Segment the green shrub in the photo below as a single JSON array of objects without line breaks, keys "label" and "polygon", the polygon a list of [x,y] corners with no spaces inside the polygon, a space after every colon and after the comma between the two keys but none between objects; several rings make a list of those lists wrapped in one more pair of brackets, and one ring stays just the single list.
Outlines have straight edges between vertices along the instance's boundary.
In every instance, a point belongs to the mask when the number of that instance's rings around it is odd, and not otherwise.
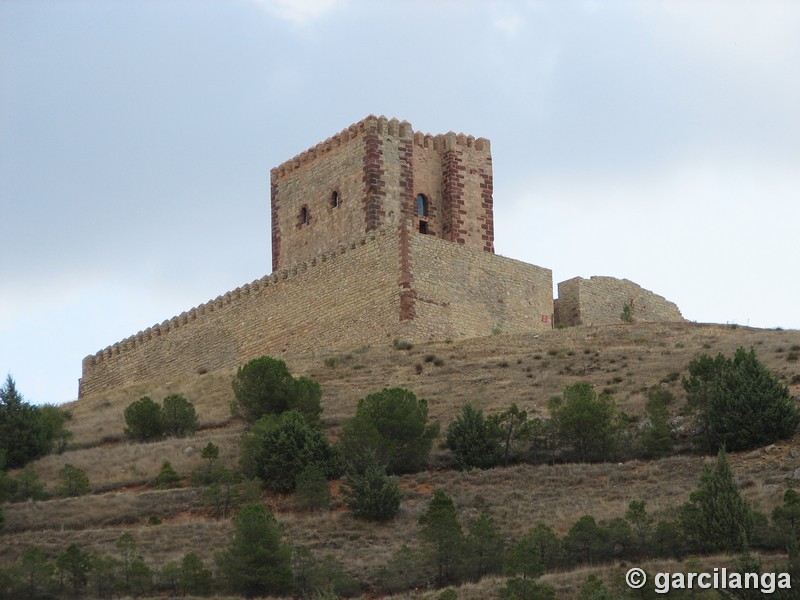
[{"label": "green shrub", "polygon": [[29,465],[18,473],[14,480],[15,485],[14,500],[46,500],[51,496],[44,490],[45,486],[44,482],[39,480],[39,475],[34,468]]},{"label": "green shrub", "polygon": [[162,411],[161,407],[148,396],[145,396],[125,407],[124,416],[127,427],[124,430],[126,435],[138,441],[148,441],[160,439],[163,435]]},{"label": "green shrub", "polygon": [[356,470],[360,470],[359,464],[365,455],[374,456],[378,464],[384,465],[389,473],[400,473],[417,472],[426,466],[433,441],[440,431],[438,423],[428,424],[428,405],[426,400],[417,398],[413,392],[400,388],[388,388],[359,400],[355,416],[345,424],[340,435],[340,444],[346,461],[352,464]]},{"label": "green shrub", "polygon": [[282,540],[282,529],[273,515],[268,513],[263,505],[247,505],[233,521],[234,531],[226,550],[217,554],[216,559],[220,575],[229,593],[242,594],[248,597],[275,595],[285,595],[291,592],[293,585],[290,546]]},{"label": "green shrub", "polygon": [[174,394],[164,398],[161,417],[163,432],[167,436],[183,437],[193,434],[199,427],[198,421],[194,406],[180,394]]},{"label": "green shrub", "polygon": [[327,510],[330,506],[331,494],[325,474],[318,464],[312,463],[303,468],[305,469],[297,475],[295,493],[295,504],[301,510]]},{"label": "green shrub", "polygon": [[209,485],[219,480],[220,476],[219,468],[215,468],[215,464],[219,457],[219,447],[209,441],[201,451],[201,458],[207,461],[205,468],[192,470],[191,479],[193,485]]},{"label": "green shrub", "polygon": [[88,583],[88,574],[91,568],[91,558],[89,554],[81,550],[77,544],[73,543],[57,557],[56,564],[61,574],[62,580],[70,590],[73,596],[80,596]]},{"label": "green shrub", "polygon": [[175,471],[170,462],[165,460],[162,464],[159,474],[155,481],[155,486],[159,489],[167,489],[181,487],[181,479],[177,472]]},{"label": "green shrub", "polygon": [[556,596],[554,588],[545,584],[541,584],[534,580],[515,577],[507,580],[505,587],[499,589],[499,595],[502,600],[556,600]]},{"label": "green shrub", "polygon": [[505,550],[503,537],[491,517],[485,513],[482,513],[470,523],[465,541],[466,553],[465,560],[471,578],[480,579],[491,574],[499,574],[502,570]]},{"label": "green shrub", "polygon": [[749,505],[741,496],[725,452],[721,450],[718,454],[715,470],[705,466],[698,487],[690,496],[689,502],[682,507],[680,517],[683,530],[696,549],[711,552],[723,551],[733,553],[743,552],[749,548],[753,530],[753,519]]},{"label": "green shrub", "polygon": [[634,320],[632,304],[626,302],[623,306],[622,311],[620,315],[620,319],[626,323],[632,323]]},{"label": "green shrub", "polygon": [[669,424],[669,413],[668,404],[673,400],[673,395],[667,390],[657,387],[649,391],[645,410],[648,421],[647,425],[641,432],[641,440],[643,453],[646,458],[658,459],[668,455],[672,452],[674,445]]},{"label": "green shrub", "polygon": [[314,424],[318,422],[321,411],[320,403],[321,389],[317,382],[303,377],[296,379],[290,373],[284,361],[264,356],[252,360],[239,368],[232,384],[236,401],[232,406],[234,414],[239,414],[252,424],[265,415],[277,415],[290,410],[296,410],[305,417],[308,422]]},{"label": "green shrub", "polygon": [[249,432],[243,436],[241,463],[244,473],[249,477],[259,477],[267,489],[278,492],[292,492],[295,488],[297,475],[310,464],[317,464],[329,479],[341,473],[341,460],[336,450],[331,447],[323,431],[309,424],[303,415],[296,411],[291,410],[278,416],[267,415],[258,420]]},{"label": "green shrub", "polygon": [[462,412],[448,427],[446,438],[446,445],[453,453],[455,467],[464,470],[474,468],[489,468],[496,465],[501,455],[501,450],[496,428],[492,422],[484,418],[482,411],[474,408],[469,404],[462,406]]},{"label": "green shrub", "polygon": [[384,468],[374,464],[369,464],[359,473],[349,473],[344,479],[342,491],[346,504],[355,517],[373,521],[386,521],[391,519],[399,512],[401,495],[398,483],[395,479],[387,476]]},{"label": "green shrub", "polygon": [[293,560],[292,562],[295,580],[295,594],[303,598],[312,598],[316,600],[338,600],[343,597],[353,597],[361,591],[359,583],[345,571],[333,555],[327,555],[319,561],[307,547],[300,546],[294,548]]},{"label": "green shrub", "polygon": [[579,461],[606,460],[614,450],[618,428],[616,417],[617,413],[613,399],[608,393],[603,393],[598,396],[591,384],[583,382],[571,385],[564,390],[563,400],[550,403],[551,420],[557,428],[558,434],[562,442],[572,447]]},{"label": "green shrub", "polygon": [[183,594],[196,595],[207,595],[211,593],[212,575],[211,571],[207,569],[199,557],[194,553],[188,553],[183,557],[180,567],[180,577],[182,590]]},{"label": "green shrub", "polygon": [[593,516],[585,515],[573,524],[564,539],[564,548],[571,561],[591,564],[600,560],[607,560],[609,556],[608,532],[596,522]]},{"label": "green shrub", "polygon": [[419,519],[421,536],[428,546],[430,558],[436,571],[436,584],[440,585],[446,585],[456,580],[458,569],[463,565],[464,549],[464,537],[455,506],[451,498],[442,489],[436,489],[426,511]]},{"label": "green shrub", "polygon": [[800,413],[786,386],[758,360],[752,348],[749,352],[740,347],[731,360],[720,353],[715,359],[705,354],[689,363],[689,378],[683,378],[683,385],[686,391],[688,404],[698,412],[700,422],[704,430],[708,452],[714,452],[723,447],[730,451],[738,451],[763,446],[792,436],[800,423]]},{"label": "green shrub", "polygon": [[60,449],[61,440],[67,440],[71,434],[63,428],[66,416],[58,407],[47,406],[41,407],[27,403],[16,388],[14,380],[9,373],[0,390],[0,453],[4,458],[2,468],[14,469],[24,466],[27,462],[41,457],[51,452],[56,443]]},{"label": "green shrub", "polygon": [[70,464],[65,464],[59,472],[59,482],[56,487],[56,492],[59,496],[66,497],[74,497],[88,494],[90,490],[90,483],[88,477],[84,471]]}]

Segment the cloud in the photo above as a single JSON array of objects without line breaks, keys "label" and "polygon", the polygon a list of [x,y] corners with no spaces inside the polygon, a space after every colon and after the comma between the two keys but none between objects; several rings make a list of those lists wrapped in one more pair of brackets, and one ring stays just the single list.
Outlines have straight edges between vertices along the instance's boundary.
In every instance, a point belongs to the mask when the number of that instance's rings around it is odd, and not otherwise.
[{"label": "cloud", "polygon": [[251,2],[265,8],[278,17],[297,25],[304,25],[313,21],[323,18],[334,11],[340,9],[346,4],[345,0],[248,0]]},{"label": "cloud", "polygon": [[519,15],[507,15],[499,17],[494,20],[494,27],[502,32],[506,37],[513,38],[517,37],[520,29],[525,22],[524,18]]}]

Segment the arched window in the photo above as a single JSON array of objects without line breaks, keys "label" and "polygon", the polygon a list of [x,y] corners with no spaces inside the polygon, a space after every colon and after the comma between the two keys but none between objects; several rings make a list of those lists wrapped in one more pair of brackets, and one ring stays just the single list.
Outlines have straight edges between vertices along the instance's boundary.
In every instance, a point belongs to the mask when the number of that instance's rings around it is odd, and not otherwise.
[{"label": "arched window", "polygon": [[309,217],[308,212],[308,208],[304,205],[301,209],[300,214],[300,224],[303,225],[307,224],[308,222]]},{"label": "arched window", "polygon": [[428,204],[428,198],[423,194],[418,194],[416,198],[417,206],[417,216],[423,217],[428,216],[429,205]]},{"label": "arched window", "polygon": [[338,191],[333,191],[331,195],[331,206],[334,208],[338,207],[340,203],[340,197]]}]

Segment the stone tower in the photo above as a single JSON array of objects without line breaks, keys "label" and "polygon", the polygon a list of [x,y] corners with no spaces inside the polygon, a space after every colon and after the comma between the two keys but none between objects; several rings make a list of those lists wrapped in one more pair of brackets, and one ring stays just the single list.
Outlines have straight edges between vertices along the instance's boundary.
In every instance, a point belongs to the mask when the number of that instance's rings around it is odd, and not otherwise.
[{"label": "stone tower", "polygon": [[489,140],[451,133],[434,136],[413,131],[409,122],[370,116],[271,170],[272,271],[287,268],[358,239],[386,225],[409,223],[414,231],[492,253],[494,248],[492,160]]}]

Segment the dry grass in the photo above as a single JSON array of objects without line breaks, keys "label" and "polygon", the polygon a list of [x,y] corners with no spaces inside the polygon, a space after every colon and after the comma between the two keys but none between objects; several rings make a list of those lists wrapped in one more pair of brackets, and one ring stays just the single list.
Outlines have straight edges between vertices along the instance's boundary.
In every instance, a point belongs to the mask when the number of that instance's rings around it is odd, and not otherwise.
[{"label": "dry grass", "polygon": [[91,394],[76,401],[64,404],[63,408],[71,412],[72,418],[66,426],[73,432],[72,446],[79,448],[94,446],[109,441],[113,442],[124,439],[124,411],[127,406],[143,396],[149,396],[158,403],[171,394],[181,394],[195,406],[201,428],[219,427],[228,423],[231,419],[230,403],[234,400],[231,383],[236,370],[180,377],[168,382],[145,382],[106,392]]},{"label": "dry grass", "polygon": [[[148,484],[156,479],[164,460],[170,461],[174,469],[183,477],[188,477],[192,470],[199,468],[205,464],[200,455],[200,450],[211,440],[220,448],[220,462],[229,468],[235,468],[238,463],[239,444],[242,428],[239,424],[226,429],[200,432],[196,435],[185,438],[171,438],[146,444],[130,442],[113,443],[66,452],[60,455],[51,455],[32,463],[42,481],[49,482],[51,490],[57,481],[59,470],[67,463],[84,470],[89,478],[93,492],[104,491]],[[193,448],[195,452],[187,452],[187,448]]]},{"label": "dry grass", "polygon": [[136,492],[111,492],[104,494],[37,502],[30,501],[7,505],[5,509],[6,521],[4,527],[4,532],[43,531],[48,529],[73,530],[99,528],[118,525],[145,526],[152,516],[164,520],[188,513],[200,514],[208,509],[202,499],[203,491],[201,487],[181,489],[140,491]]},{"label": "dry grass", "polygon": [[[504,410],[513,402],[532,413],[544,416],[548,399],[576,381],[589,381],[599,389],[612,388],[620,408],[631,414],[642,414],[647,387],[661,384],[676,393],[676,410],[684,400],[679,377],[690,360],[704,353],[732,353],[738,346],[754,347],[760,358],[788,382],[800,372],[800,362],[785,360],[788,349],[800,345],[799,331],[770,331],[684,323],[571,328],[534,335],[500,335],[451,343],[428,343],[401,352],[390,346],[358,349],[326,363],[327,355],[296,356],[286,360],[293,373],[318,379],[323,389],[323,424],[333,439],[344,421],[354,414],[357,400],[384,387],[403,386],[429,401],[430,415],[445,428],[467,401],[489,412]],[[62,464],[70,463],[87,471],[95,494],[84,498],[6,505],[6,529],[0,549],[0,565],[15,561],[25,549],[36,544],[53,557],[72,541],[96,553],[114,553],[114,542],[123,531],[132,531],[142,553],[153,566],[194,551],[210,566],[215,552],[226,546],[232,523],[210,519],[202,507],[201,490],[188,489],[157,492],[148,488],[165,459],[184,477],[203,464],[199,451],[209,440],[221,447],[221,462],[233,468],[237,462],[241,423],[230,420],[232,370],[133,386],[106,394],[95,394],[68,405],[76,449],[37,461],[33,466],[52,490]],[[419,520],[435,488],[443,488],[453,497],[465,526],[483,510],[493,516],[509,542],[518,539],[538,522],[546,522],[562,536],[581,515],[591,514],[601,521],[622,516],[631,500],[647,500],[647,510],[658,519],[671,517],[696,486],[706,457],[682,456],[651,462],[632,461],[621,464],[535,466],[525,465],[464,473],[439,468],[446,463],[446,452],[435,447],[432,469],[400,478],[404,495],[400,515],[387,525],[366,525],[342,509],[338,484],[334,483],[334,511],[319,513],[294,513],[290,496],[263,494],[263,499],[285,527],[287,537],[293,544],[310,546],[318,555],[333,554],[352,575],[369,582],[401,544],[418,545]],[[170,393],[181,393],[195,404],[201,424],[209,428],[192,437],[139,445],[122,440],[124,407],[145,394],[159,401]],[[734,455],[731,460],[746,497],[765,513],[780,503],[800,459],[791,458],[790,449],[800,449],[798,438],[756,455]],[[559,590],[559,597],[574,598],[586,575],[581,571],[548,574],[545,579]],[[490,579],[458,588],[460,599],[494,598],[503,580]],[[412,599],[438,596],[427,590],[396,597]],[[150,515],[164,520],[162,525],[147,526]],[[199,450],[189,456],[183,451],[190,446]],[[800,393],[800,376],[791,391]]]}]

